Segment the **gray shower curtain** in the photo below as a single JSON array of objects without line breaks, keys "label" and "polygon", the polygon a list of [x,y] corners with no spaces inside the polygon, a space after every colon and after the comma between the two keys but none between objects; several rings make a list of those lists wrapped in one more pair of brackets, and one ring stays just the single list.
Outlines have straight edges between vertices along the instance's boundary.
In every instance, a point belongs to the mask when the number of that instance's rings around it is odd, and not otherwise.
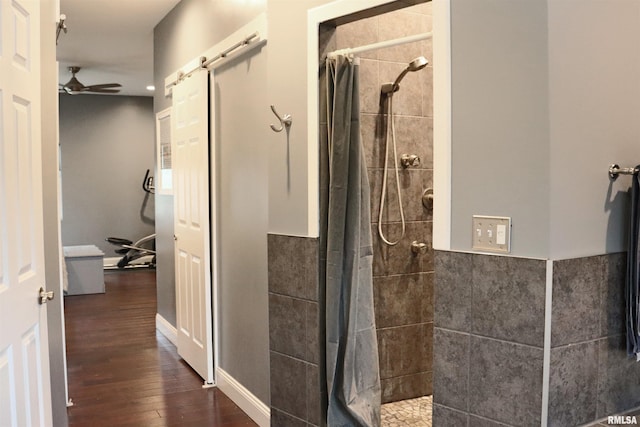
[{"label": "gray shower curtain", "polygon": [[[627,351],[628,355],[640,360],[640,338],[638,334],[640,331],[640,327],[639,323],[640,319],[639,313],[640,307],[640,219],[640,175],[636,172],[632,177],[631,201],[630,224],[630,229],[627,259],[627,268],[625,292],[626,310],[626,323]],[[640,170],[640,164],[635,170]]]},{"label": "gray shower curtain", "polygon": [[370,192],[365,161],[360,138],[358,83],[358,61],[341,56],[335,60],[327,61],[324,78],[326,85],[321,85],[324,120],[327,124],[323,133],[321,173],[321,258],[326,261],[321,267],[321,288],[324,292],[325,339],[326,349],[323,362],[326,375],[326,422],[329,427],[380,426],[380,404],[381,394],[373,298],[372,273],[372,245],[370,215]]}]

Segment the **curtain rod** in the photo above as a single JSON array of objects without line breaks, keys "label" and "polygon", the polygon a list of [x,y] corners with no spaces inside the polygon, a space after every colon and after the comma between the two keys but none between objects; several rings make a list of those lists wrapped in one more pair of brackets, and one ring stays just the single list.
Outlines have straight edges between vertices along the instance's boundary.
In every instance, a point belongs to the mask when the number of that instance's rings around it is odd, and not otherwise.
[{"label": "curtain rod", "polygon": [[222,52],[207,60],[205,56],[200,57],[200,65],[187,72],[179,72],[177,78],[172,82],[168,83],[165,87],[167,89],[178,84],[182,80],[188,77],[196,71],[200,69],[206,68],[210,65],[216,61],[226,58],[230,53],[239,48],[244,47],[251,43],[253,40],[259,36],[259,32],[256,31],[223,51]]},{"label": "curtain rod", "polygon": [[432,38],[433,34],[432,32],[427,32],[409,36],[376,43],[353,48],[345,48],[336,50],[327,54],[327,59],[333,59],[339,55],[352,55],[373,50],[400,45],[428,39]]}]

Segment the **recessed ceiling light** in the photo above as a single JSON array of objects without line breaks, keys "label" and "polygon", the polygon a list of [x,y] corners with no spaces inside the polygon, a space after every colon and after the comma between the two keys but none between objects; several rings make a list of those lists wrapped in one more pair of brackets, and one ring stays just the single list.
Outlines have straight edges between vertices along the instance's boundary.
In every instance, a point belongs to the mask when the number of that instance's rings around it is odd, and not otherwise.
[{"label": "recessed ceiling light", "polygon": [[145,88],[149,91],[153,91],[155,90],[155,86],[151,85],[149,85]]}]

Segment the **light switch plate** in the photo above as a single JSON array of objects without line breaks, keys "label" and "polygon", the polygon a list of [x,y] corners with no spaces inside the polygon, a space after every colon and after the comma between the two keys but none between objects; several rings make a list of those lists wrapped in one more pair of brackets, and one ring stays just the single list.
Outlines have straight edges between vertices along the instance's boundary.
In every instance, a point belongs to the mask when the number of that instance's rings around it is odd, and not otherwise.
[{"label": "light switch plate", "polygon": [[506,217],[488,216],[474,215],[472,221],[472,249],[476,250],[492,252],[506,253],[510,253],[511,231],[511,217]]}]

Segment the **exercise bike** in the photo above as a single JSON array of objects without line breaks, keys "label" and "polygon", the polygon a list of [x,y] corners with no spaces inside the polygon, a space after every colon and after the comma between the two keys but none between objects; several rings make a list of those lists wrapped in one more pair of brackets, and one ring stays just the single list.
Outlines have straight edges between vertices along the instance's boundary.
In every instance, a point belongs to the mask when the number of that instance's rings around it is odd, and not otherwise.
[{"label": "exercise bike", "polygon": [[[135,242],[130,240],[116,237],[109,237],[104,240],[121,248],[115,250],[116,254],[123,255],[118,261],[115,266],[108,266],[105,264],[106,269],[116,267],[120,269],[135,267],[144,267],[155,268],[156,264],[155,237],[155,233],[144,237]],[[153,177],[149,175],[151,170],[147,169],[143,182],[142,187],[145,192],[149,194],[155,194],[155,189],[153,182]]]},{"label": "exercise bike", "polygon": [[116,237],[107,237],[106,241],[121,248],[114,251],[119,255],[123,255],[115,266],[120,269],[135,267],[142,267],[155,268],[156,264],[155,237],[155,233],[144,237],[135,242],[130,240]]}]

